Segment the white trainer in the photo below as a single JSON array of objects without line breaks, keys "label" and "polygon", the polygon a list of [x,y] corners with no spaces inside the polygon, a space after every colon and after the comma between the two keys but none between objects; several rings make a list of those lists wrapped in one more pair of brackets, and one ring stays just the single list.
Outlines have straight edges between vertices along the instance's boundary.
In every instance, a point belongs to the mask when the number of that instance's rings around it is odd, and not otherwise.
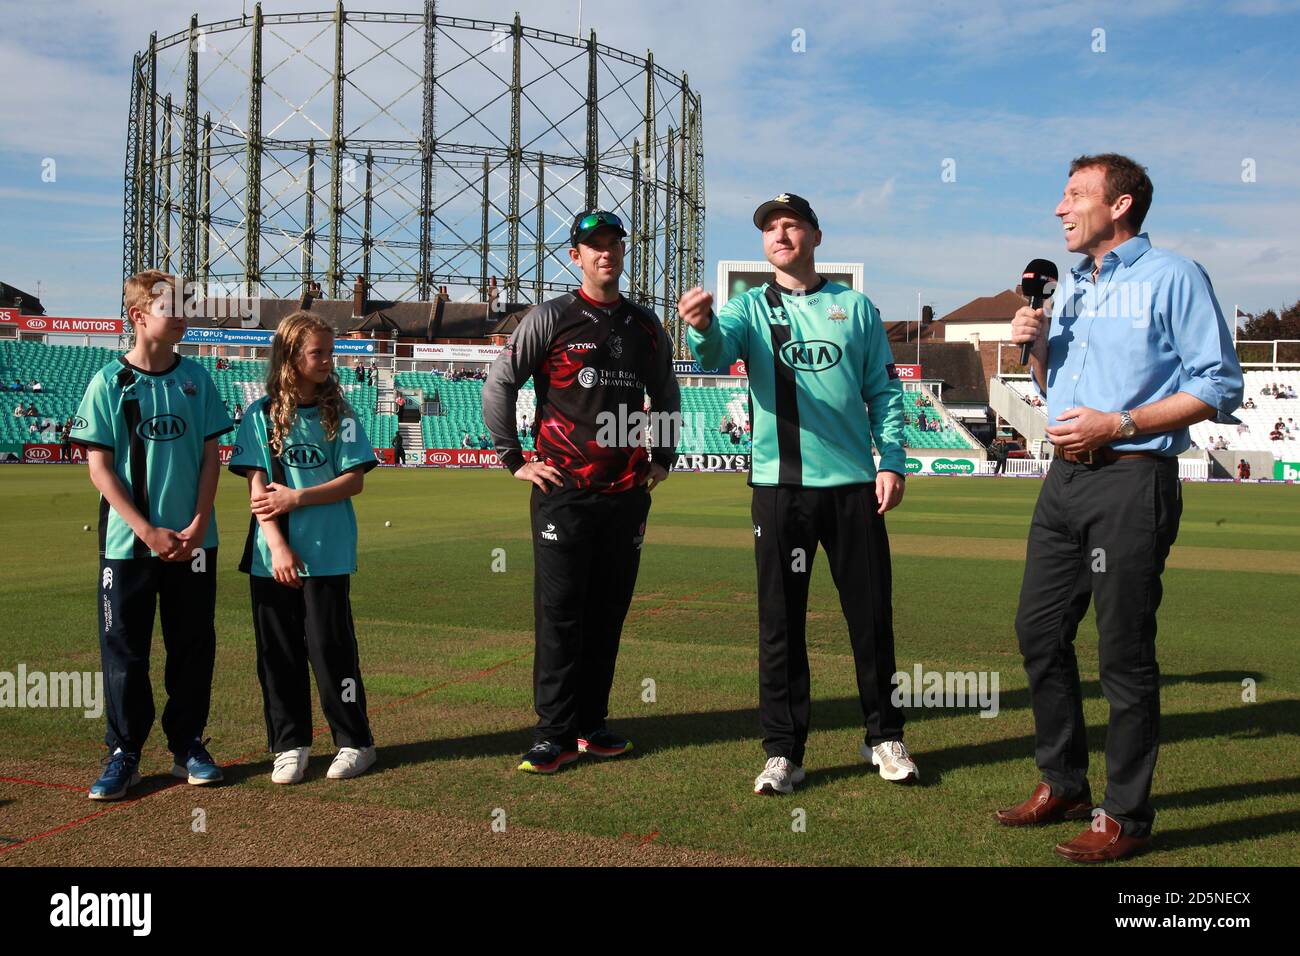
[{"label": "white trainer", "polygon": [[791,794],[795,785],[803,782],[806,775],[802,767],[792,763],[788,758],[778,756],[767,759],[763,772],[755,779],[754,790],[755,794]]},{"label": "white trainer", "polygon": [[860,751],[861,755],[879,769],[880,776],[884,779],[895,782],[919,781],[919,771],[903,741],[887,741],[869,748],[865,741],[861,746]]},{"label": "white trainer", "polygon": [[308,761],[310,747],[301,747],[275,754],[272,776],[272,781],[277,784],[297,784],[303,780]]},{"label": "white trainer", "polygon": [[377,758],[375,746],[362,748],[341,747],[327,773],[328,779],[346,779],[360,775],[373,766]]}]

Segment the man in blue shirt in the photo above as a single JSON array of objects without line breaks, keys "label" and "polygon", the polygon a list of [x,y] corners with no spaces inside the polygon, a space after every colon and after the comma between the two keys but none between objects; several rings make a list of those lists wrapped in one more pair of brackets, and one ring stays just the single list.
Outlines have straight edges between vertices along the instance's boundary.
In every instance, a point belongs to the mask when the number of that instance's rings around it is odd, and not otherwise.
[{"label": "man in blue shirt", "polygon": [[[1089,829],[1055,850],[1076,863],[1121,859],[1149,842],[1154,815],[1149,796],[1158,749],[1159,673],[1154,652],[1163,565],[1177,534],[1182,507],[1176,455],[1190,447],[1189,425],[1206,419],[1229,424],[1243,396],[1243,379],[1231,336],[1205,270],[1193,260],[1152,246],[1140,229],[1154,192],[1145,168],[1123,155],[1105,154],[1076,158],[1055,215],[1062,220],[1067,249],[1086,257],[1064,276],[1054,296],[1050,324],[1042,309],[1021,308],[1012,322],[1012,341],[1032,344],[1030,366],[1036,389],[1046,398],[1050,437],[1056,451],[1031,522],[1016,628],[1029,682],[1036,729],[1036,761],[1043,779],[1026,802],[997,813],[998,822],[1012,826],[1091,818]],[[1094,810],[1087,779],[1088,751],[1074,641],[1079,622],[1095,597],[1101,686],[1111,710],[1106,744],[1107,786],[1104,801]]]}]

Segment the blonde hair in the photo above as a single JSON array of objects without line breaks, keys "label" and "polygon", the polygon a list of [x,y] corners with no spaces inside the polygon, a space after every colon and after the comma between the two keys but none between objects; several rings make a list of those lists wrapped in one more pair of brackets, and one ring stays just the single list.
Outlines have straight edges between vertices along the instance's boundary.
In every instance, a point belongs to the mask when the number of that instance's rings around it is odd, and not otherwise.
[{"label": "blonde hair", "polygon": [[123,290],[124,304],[128,318],[132,308],[137,308],[143,312],[148,312],[154,300],[162,294],[162,285],[168,285],[173,295],[173,305],[175,305],[176,279],[174,275],[155,269],[150,269],[134,274],[125,281]]},{"label": "blonde hair", "polygon": [[[298,389],[299,378],[297,364],[311,336],[318,332],[334,336],[333,329],[322,320],[306,311],[299,310],[287,316],[280,322],[273,340],[266,387],[269,427],[267,440],[276,457],[283,453],[285,441],[297,415]],[[335,440],[341,419],[352,412],[340,389],[336,373],[332,373],[318,388],[316,396],[322,425],[329,440]]]}]

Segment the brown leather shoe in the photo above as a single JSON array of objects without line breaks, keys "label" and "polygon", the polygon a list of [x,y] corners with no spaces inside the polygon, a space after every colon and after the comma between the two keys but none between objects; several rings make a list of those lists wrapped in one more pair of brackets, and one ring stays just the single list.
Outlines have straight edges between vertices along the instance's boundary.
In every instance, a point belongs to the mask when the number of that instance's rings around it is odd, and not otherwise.
[{"label": "brown leather shoe", "polygon": [[1083,863],[1103,862],[1122,859],[1144,848],[1150,841],[1150,837],[1136,837],[1124,835],[1118,822],[1103,813],[1097,817],[1101,822],[1101,829],[1095,831],[1091,826],[1072,840],[1055,846],[1056,853],[1074,862]]},{"label": "brown leather shoe", "polygon": [[1057,798],[1052,796],[1050,785],[1041,781],[1027,800],[1016,807],[997,810],[995,816],[999,823],[1006,826],[1021,826],[1047,824],[1067,820],[1090,819],[1092,804],[1087,800]]}]

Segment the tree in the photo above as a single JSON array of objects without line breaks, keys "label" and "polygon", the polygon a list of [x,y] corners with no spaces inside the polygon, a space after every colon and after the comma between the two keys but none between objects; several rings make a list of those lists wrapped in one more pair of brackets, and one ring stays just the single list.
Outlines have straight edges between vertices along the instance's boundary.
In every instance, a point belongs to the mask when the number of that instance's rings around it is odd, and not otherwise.
[{"label": "tree", "polygon": [[[1300,299],[1290,306],[1283,309],[1280,315],[1273,310],[1249,316],[1238,331],[1239,357],[1244,362],[1274,362],[1272,347],[1246,345],[1245,343],[1269,341],[1281,339],[1300,340]],[[1277,346],[1276,362],[1300,362],[1300,343]]]},{"label": "tree", "polygon": [[1300,339],[1300,299],[1290,306],[1283,309],[1280,315],[1272,309],[1255,315],[1249,316],[1238,332],[1238,339],[1250,341],[1285,339]]}]

